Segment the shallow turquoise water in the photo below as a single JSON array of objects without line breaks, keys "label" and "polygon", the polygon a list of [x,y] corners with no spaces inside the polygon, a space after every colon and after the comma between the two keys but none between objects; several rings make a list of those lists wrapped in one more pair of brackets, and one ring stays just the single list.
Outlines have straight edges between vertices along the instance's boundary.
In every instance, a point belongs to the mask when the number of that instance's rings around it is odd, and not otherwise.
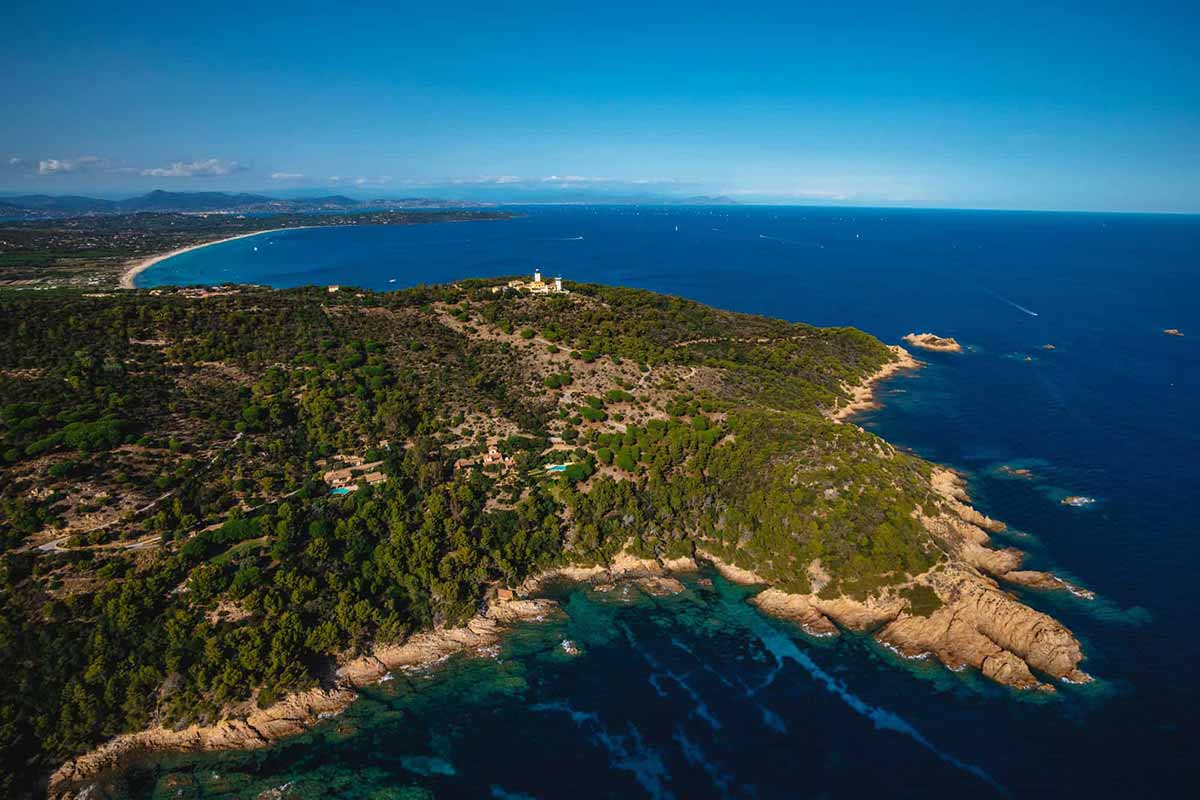
[{"label": "shallow turquoise water", "polygon": [[[188,253],[143,274],[141,282],[355,283],[374,288],[532,271],[668,291],[720,306],[822,324],[854,324],[892,343],[912,329],[954,336],[969,346],[966,355],[923,354],[927,367],[883,386],[884,407],[857,420],[899,445],[969,472],[977,506],[1012,525],[1000,539],[1030,552],[1029,567],[1052,569],[1098,593],[1091,604],[1065,595],[1017,592],[1028,602],[1064,620],[1082,639],[1096,685],[1063,688],[1056,698],[1016,696],[968,673],[901,660],[859,636],[819,641],[755,613],[735,586],[691,584],[680,598],[608,597],[564,588],[565,617],[519,629],[493,659],[456,658],[426,673],[399,676],[311,734],[256,753],[167,758],[134,771],[113,792],[125,796],[251,797],[287,785],[277,796],[436,797],[912,797],[959,789],[987,795],[1144,796],[1190,791],[1200,773],[1192,721],[1200,696],[1189,672],[1200,651],[1190,627],[1198,598],[1193,569],[1200,552],[1191,506],[1199,495],[1200,285],[1200,217],[757,208],[715,209],[546,208],[514,221],[397,228],[298,231],[261,237],[257,253],[240,241]],[[1082,509],[1060,504],[1068,494],[1098,499]],[[560,646],[567,637],[583,651],[573,659]],[[1030,479],[999,471],[1004,466],[1030,469]],[[1186,332],[1182,339],[1162,335],[1169,326]]]}]

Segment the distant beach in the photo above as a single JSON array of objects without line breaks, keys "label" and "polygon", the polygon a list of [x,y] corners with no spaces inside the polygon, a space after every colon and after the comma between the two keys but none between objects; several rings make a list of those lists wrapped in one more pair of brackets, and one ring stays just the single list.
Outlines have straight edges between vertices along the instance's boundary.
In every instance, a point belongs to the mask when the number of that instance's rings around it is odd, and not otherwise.
[{"label": "distant beach", "polygon": [[122,275],[120,281],[120,287],[124,289],[136,289],[134,282],[137,276],[154,265],[162,261],[184,253],[217,244],[279,231],[309,228],[315,226],[296,226],[285,228],[275,228],[235,235],[212,241],[200,243],[153,256],[134,262]]}]

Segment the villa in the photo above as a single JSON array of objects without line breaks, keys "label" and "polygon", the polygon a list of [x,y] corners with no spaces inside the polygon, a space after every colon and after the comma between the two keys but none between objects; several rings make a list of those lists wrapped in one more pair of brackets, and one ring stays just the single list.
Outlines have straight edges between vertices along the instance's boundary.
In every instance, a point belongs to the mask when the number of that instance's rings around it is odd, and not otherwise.
[{"label": "villa", "polygon": [[495,465],[499,466],[504,470],[511,470],[515,465],[515,460],[510,456],[502,454],[495,443],[489,442],[487,452],[482,457],[462,458],[455,460],[454,469],[459,470],[481,464],[485,467]]}]

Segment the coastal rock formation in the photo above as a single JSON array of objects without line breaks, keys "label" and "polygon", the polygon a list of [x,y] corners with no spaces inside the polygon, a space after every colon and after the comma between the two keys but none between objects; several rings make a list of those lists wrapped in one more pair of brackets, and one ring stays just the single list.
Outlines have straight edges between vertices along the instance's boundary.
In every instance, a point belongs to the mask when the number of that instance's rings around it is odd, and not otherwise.
[{"label": "coastal rock formation", "polygon": [[[936,467],[931,476],[931,486],[944,500],[948,512],[920,518],[927,529],[952,550],[953,557],[903,585],[891,587],[864,599],[789,593],[774,587],[756,573],[731,565],[702,548],[696,555],[711,563],[726,579],[743,584],[768,586],[750,601],[766,613],[794,622],[811,636],[836,636],[840,629],[873,634],[878,642],[907,658],[931,655],[953,670],[974,667],[987,678],[1012,688],[1054,691],[1054,686],[1036,677],[1035,672],[1057,679],[1079,683],[1092,679],[1078,667],[1083,658],[1081,647],[1069,629],[1049,616],[1023,604],[1004,591],[992,576],[1029,588],[1066,590],[1089,600],[1092,594],[1048,573],[1018,570],[1023,554],[1014,548],[993,549],[986,530],[999,531],[1005,527],[969,506],[962,477],[950,470]],[[909,593],[922,589],[936,607],[917,608]]]},{"label": "coastal rock formation", "polygon": [[970,506],[965,481],[959,474],[950,469],[942,467],[934,467],[931,477],[931,486],[943,499],[960,519],[966,522],[992,532],[1001,532],[1007,527],[1003,522],[989,518]]},{"label": "coastal rock formation", "polygon": [[54,798],[72,798],[72,788],[102,773],[118,768],[132,759],[151,751],[204,751],[234,749],[257,749],[265,746],[272,740],[300,733],[325,716],[338,713],[350,705],[358,694],[347,686],[330,689],[314,689],[292,695],[264,710],[254,710],[241,719],[225,720],[209,726],[194,725],[178,730],[156,728],[116,737],[98,748],[63,765],[49,779],[48,796]]},{"label": "coastal rock formation", "polygon": [[597,565],[589,567],[560,567],[545,571],[526,580],[516,592],[523,598],[535,594],[552,581],[559,580],[610,586],[622,581],[632,582],[648,593],[654,595],[674,594],[683,591],[683,585],[674,575],[695,572],[699,568],[694,559],[687,557],[663,560],[639,557],[623,550],[616,555],[608,566]]},{"label": "coastal rock formation", "polygon": [[843,387],[851,397],[847,403],[827,414],[834,422],[841,422],[861,411],[876,407],[874,399],[874,387],[881,381],[894,375],[899,372],[918,368],[920,364],[909,352],[899,345],[889,345],[889,349],[894,356],[894,360],[883,365],[860,384]]},{"label": "coastal rock formation", "polygon": [[375,683],[391,671],[429,665],[456,653],[477,649],[496,643],[509,625],[517,622],[541,620],[557,608],[557,604],[547,599],[516,599],[490,604],[486,612],[473,618],[464,627],[427,631],[415,634],[400,644],[377,647],[369,654],[356,659],[340,667],[336,674],[339,681],[358,687]]},{"label": "coastal rock formation", "polygon": [[753,597],[750,602],[767,614],[793,622],[810,635],[818,637],[836,636],[839,632],[838,627],[814,605],[812,596],[806,595],[790,594],[774,588],[768,588]]},{"label": "coastal rock formation", "polygon": [[959,353],[963,351],[961,344],[951,337],[941,337],[931,333],[917,333],[913,332],[904,336],[903,340],[915,347],[928,350],[942,352],[952,352]]},{"label": "coastal rock formation", "polygon": [[1027,570],[1014,570],[1006,573],[1002,576],[1005,581],[1029,588],[1048,591],[1066,591],[1080,598],[1090,600],[1095,599],[1095,593],[1077,586],[1057,576],[1047,572]]},{"label": "coastal rock formation", "polygon": [[511,623],[543,619],[557,608],[557,604],[547,599],[516,599],[490,604],[487,610],[461,627],[418,633],[399,645],[383,646],[340,667],[332,688],[318,688],[291,695],[265,709],[253,709],[240,718],[225,719],[212,725],[194,725],[178,730],[155,728],[118,736],[98,748],[59,767],[49,779],[48,797],[72,798],[74,788],[100,774],[118,768],[130,760],[152,751],[202,751],[262,748],[272,741],[301,733],[319,721],[344,710],[357,698],[357,688],[377,682],[392,670],[429,665],[455,653],[482,648],[495,643]]},{"label": "coastal rock formation", "polygon": [[973,666],[989,678],[1016,688],[1052,689],[1050,685],[1038,681],[1030,671],[1031,667],[1056,678],[1077,682],[1090,681],[1089,677],[1078,668],[1082,653],[1078,642],[1068,629],[1049,616],[1025,606],[1004,592],[993,582],[968,570],[952,566],[932,572],[927,579],[945,605],[926,617],[903,615],[877,633],[877,638],[909,658],[930,652],[950,668]]}]

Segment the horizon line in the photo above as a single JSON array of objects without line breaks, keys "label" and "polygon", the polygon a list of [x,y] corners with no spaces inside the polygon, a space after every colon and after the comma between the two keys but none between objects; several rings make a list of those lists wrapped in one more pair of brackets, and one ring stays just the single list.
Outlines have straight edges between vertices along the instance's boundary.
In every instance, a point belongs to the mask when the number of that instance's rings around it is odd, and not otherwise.
[{"label": "horizon line", "polygon": [[[522,200],[508,199],[486,200],[448,196],[389,193],[374,194],[360,202],[417,199],[435,200],[479,206],[602,206],[625,207],[635,206],[654,207],[773,207],[851,210],[952,211],[976,211],[1018,213],[1089,214],[1175,216],[1200,216],[1200,211],[1053,208],[1036,208],[992,206],[910,205],[840,203],[793,201],[735,200],[722,191],[711,195],[661,195],[646,201],[596,200]],[[313,187],[288,190],[288,196],[282,196],[269,189],[226,189],[174,190],[158,187],[136,193],[126,194],[114,191],[102,191],[98,194],[62,192],[24,192],[0,188],[0,198],[40,196],[57,198],[70,197],[103,200],[105,194],[127,200],[159,192],[184,195],[195,194],[258,194],[273,200],[301,201],[356,192],[364,193],[361,187]],[[678,202],[700,197],[727,197],[731,203],[684,203]],[[223,213],[219,210],[202,212],[125,212],[130,213]],[[78,217],[95,215],[83,213],[74,215]]]}]

